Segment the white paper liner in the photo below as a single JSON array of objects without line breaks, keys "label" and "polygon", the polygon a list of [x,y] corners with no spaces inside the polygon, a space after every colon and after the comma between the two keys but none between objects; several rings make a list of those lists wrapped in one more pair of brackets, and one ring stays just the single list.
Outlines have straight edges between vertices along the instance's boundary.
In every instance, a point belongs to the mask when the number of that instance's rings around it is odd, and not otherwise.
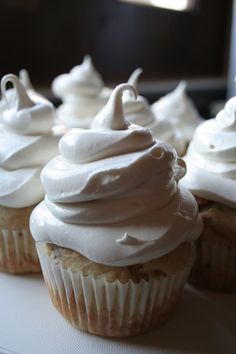
[{"label": "white paper liner", "polygon": [[14,273],[23,273],[40,272],[40,266],[34,241],[28,229],[2,229],[0,232],[0,270],[5,272]]},{"label": "white paper liner", "polygon": [[192,270],[190,278],[190,282],[195,285],[208,289],[215,290],[230,292],[236,292],[236,246],[226,241],[216,240],[213,241],[203,240],[201,238],[195,242],[197,242],[197,252],[196,261]]},{"label": "white paper liner", "polygon": [[53,303],[66,319],[76,327],[80,329],[94,334],[106,336],[129,336],[144,333],[155,328],[169,317],[190,272],[194,260],[193,256],[189,261],[187,266],[183,269],[170,276],[162,276],[158,279],[152,279],[149,281],[142,280],[138,283],[135,283],[131,280],[124,284],[117,280],[109,283],[104,276],[95,279],[92,275],[87,276],[83,276],[82,272],[76,273],[71,271],[71,269],[65,269],[57,262],[48,256],[43,248],[43,244],[37,243],[37,249],[44,277]]}]

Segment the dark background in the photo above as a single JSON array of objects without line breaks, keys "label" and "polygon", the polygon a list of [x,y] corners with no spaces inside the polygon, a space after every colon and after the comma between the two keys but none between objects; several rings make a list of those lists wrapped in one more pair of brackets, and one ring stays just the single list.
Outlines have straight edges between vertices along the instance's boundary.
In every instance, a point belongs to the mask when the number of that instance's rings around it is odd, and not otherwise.
[{"label": "dark background", "polygon": [[127,79],[132,70],[139,66],[143,67],[145,79],[196,77],[211,77],[224,76],[227,72],[231,1],[227,0],[202,0],[196,10],[182,13],[145,6],[136,6],[114,0],[72,0],[68,1],[60,0],[0,0],[0,9],[1,53],[0,58],[0,75],[10,72],[18,72],[20,68],[25,67],[29,70],[34,82],[38,84],[48,84],[58,74],[67,71],[73,66],[81,62],[84,55],[90,53],[96,66],[106,81],[114,81]]},{"label": "dark background", "polygon": [[[141,81],[156,82],[165,80],[196,79],[222,79],[226,81],[230,36],[231,8],[232,0],[195,0],[197,5],[193,11],[187,12],[179,12],[144,6],[138,6],[114,0],[0,0],[0,29],[1,33],[0,76],[10,72],[17,73],[23,67],[29,70],[34,86],[39,87],[49,87],[53,78],[61,73],[68,72],[73,66],[80,64],[85,54],[90,54],[96,67],[106,82],[111,83],[126,81],[133,70],[141,66],[144,70]],[[221,81],[216,80],[206,89],[218,91],[216,97],[224,95],[224,88]],[[157,99],[159,89],[146,90],[151,100]],[[204,80],[202,86],[204,91]]]}]

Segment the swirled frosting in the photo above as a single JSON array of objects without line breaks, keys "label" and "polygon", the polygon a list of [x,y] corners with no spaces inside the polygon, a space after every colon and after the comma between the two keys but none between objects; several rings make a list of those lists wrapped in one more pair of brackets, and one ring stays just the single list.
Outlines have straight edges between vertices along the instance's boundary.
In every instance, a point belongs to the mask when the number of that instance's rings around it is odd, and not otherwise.
[{"label": "swirled frosting", "polygon": [[201,223],[198,217],[197,205],[191,193],[177,185],[178,181],[185,173],[185,165],[170,145],[154,140],[149,130],[139,126],[131,124],[124,119],[122,95],[126,89],[136,98],[135,88],[128,84],[122,84],[114,89],[107,104],[94,119],[91,130],[73,129],[60,140],[59,147],[61,155],[49,162],[43,170],[41,175],[46,194],[45,200],[34,209],[31,219],[31,230],[36,242],[51,242],[61,246],[75,250],[94,262],[115,266],[122,266],[145,262],[168,253],[184,241],[196,239],[201,230]]},{"label": "swirled frosting", "polygon": [[[191,139],[196,128],[202,121],[200,116],[189,97],[187,96],[186,91],[186,82],[182,81],[173,92],[167,94],[156,102],[152,104],[152,109],[156,117],[159,122],[166,123],[166,129],[162,130],[168,130],[168,134],[166,134],[166,140],[170,143],[174,137],[176,141],[176,136],[180,137],[185,146],[188,144]],[[161,138],[163,136],[158,136]]]},{"label": "swirled frosting", "polygon": [[182,182],[184,186],[190,189],[196,196],[222,203],[232,208],[236,208],[236,97],[232,97],[226,104],[223,110],[218,113],[216,118],[208,120],[201,124],[196,130],[192,141],[185,157],[188,167],[188,172]]},{"label": "swirled frosting", "polygon": [[[0,190],[0,205],[4,206],[17,208],[30,206],[38,202],[43,199],[44,193],[40,180],[40,174],[42,166],[51,158],[55,156],[58,152],[58,138],[51,136],[51,129],[54,119],[55,112],[53,106],[46,99],[38,98],[38,104],[31,98],[17,76],[10,74],[3,77],[1,81],[1,87],[3,98],[6,102],[8,108],[3,111],[2,118],[2,127],[0,131],[0,179],[2,188]],[[13,85],[14,94],[7,94],[6,85],[10,83]]]},{"label": "swirled frosting", "polygon": [[67,74],[61,75],[54,79],[52,86],[53,93],[58,97],[62,99],[63,103],[57,110],[57,114],[59,122],[64,124],[69,127],[75,127],[88,128],[92,120],[98,112],[106,103],[110,94],[110,89],[104,88],[104,84],[100,75],[95,69],[90,56],[85,56],[84,60],[81,65],[76,66]]}]

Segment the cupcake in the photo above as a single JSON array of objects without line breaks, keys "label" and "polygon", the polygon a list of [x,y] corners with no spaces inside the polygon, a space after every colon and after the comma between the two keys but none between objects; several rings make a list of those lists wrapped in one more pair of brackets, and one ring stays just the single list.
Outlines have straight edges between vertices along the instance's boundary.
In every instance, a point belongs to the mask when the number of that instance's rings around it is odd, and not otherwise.
[{"label": "cupcake", "polygon": [[64,102],[57,110],[58,124],[63,124],[67,127],[71,128],[73,127],[88,128],[92,120],[98,112],[106,103],[110,94],[110,90],[104,87],[103,81],[99,73],[97,72],[92,63],[91,57],[86,55],[81,65],[76,66],[67,74],[63,74],[54,79],[52,86],[52,92]]},{"label": "cupcake", "polygon": [[190,280],[195,285],[209,289],[224,291],[236,291],[236,188],[236,117],[236,97],[229,100],[221,111],[217,114],[216,118],[206,121],[199,126],[196,131],[188,149],[185,159],[188,167],[188,172],[182,181],[183,186],[187,187],[195,195],[198,202],[204,225],[203,231],[201,237],[196,241],[197,249],[197,257]]},{"label": "cupcake", "polygon": [[[40,173],[44,164],[58,153],[58,139],[51,135],[51,127],[53,123],[55,113],[52,104],[45,99],[37,103],[31,98],[17,76],[10,74],[3,77],[1,84],[2,95],[6,103],[6,107],[1,116],[2,126],[0,133],[0,179],[1,183],[0,196],[0,271],[15,273],[39,272],[40,268],[34,242],[31,236],[29,228],[29,218],[32,210],[37,203],[43,199],[44,193],[40,180]],[[8,84],[12,84],[13,88],[10,95],[6,89]]]},{"label": "cupcake", "polygon": [[48,163],[42,171],[41,177],[46,193],[45,200],[34,209],[31,218],[31,231],[35,240],[45,280],[53,303],[58,310],[74,327],[97,335],[122,337],[135,335],[152,330],[168,319],[174,308],[194,261],[194,253],[192,242],[201,233],[201,222],[199,218],[197,204],[191,193],[178,185],[178,181],[185,173],[185,165],[170,145],[154,140],[149,130],[130,123],[124,119],[122,93],[127,90],[136,97],[136,90],[130,84],[122,84],[114,89],[107,104],[94,120],[90,130],[73,129],[60,139],[59,148],[61,154]]},{"label": "cupcake", "polygon": [[151,106],[156,118],[160,123],[160,127],[161,131],[159,137],[160,138],[174,146],[177,144],[177,148],[180,156],[183,156],[196,128],[202,121],[202,119],[199,114],[193,103],[187,95],[186,92],[186,82],[182,81],[173,92],[167,94],[154,103]]}]

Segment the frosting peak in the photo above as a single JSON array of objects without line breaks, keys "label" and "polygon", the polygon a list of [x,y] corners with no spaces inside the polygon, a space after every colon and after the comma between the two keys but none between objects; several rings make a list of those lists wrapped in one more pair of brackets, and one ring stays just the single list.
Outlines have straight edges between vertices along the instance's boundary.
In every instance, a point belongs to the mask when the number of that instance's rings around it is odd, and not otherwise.
[{"label": "frosting peak", "polygon": [[131,75],[129,79],[128,80],[128,84],[132,85],[135,89],[137,91],[138,86],[138,82],[139,78],[143,71],[143,69],[141,68],[137,68]]},{"label": "frosting peak", "polygon": [[236,131],[236,97],[233,97],[227,102],[224,108],[224,110],[222,110],[218,113],[216,117],[216,121],[220,129],[227,131]]},{"label": "frosting peak", "polygon": [[186,94],[187,82],[185,81],[181,81],[173,92],[172,95],[177,99],[181,98],[181,96],[185,96]]},{"label": "frosting peak", "polygon": [[[153,104],[153,109],[157,111],[159,119],[165,119],[168,114],[173,116],[171,117],[174,117],[179,116],[186,113],[185,111],[189,109],[190,110],[191,103],[186,94],[186,90],[187,84],[185,81],[181,81],[175,89],[175,90],[167,94],[158,101],[157,102]],[[188,112],[189,114],[192,112]]]},{"label": "frosting peak", "polygon": [[[16,75],[10,74],[3,77],[1,83],[1,87],[3,99],[6,101],[8,107],[2,115],[2,122],[5,128],[15,133],[22,134],[31,134],[50,133],[51,129],[54,119],[54,110],[51,103],[45,100],[38,102],[34,102],[32,98],[28,94],[25,88],[21,82]],[[14,95],[14,101],[12,98],[9,100],[6,87],[9,83],[13,85]]]},{"label": "frosting peak", "polygon": [[27,91],[29,90],[34,91],[34,89],[30,79],[28,71],[25,69],[21,69],[19,73],[19,76],[20,80]]},{"label": "frosting peak", "polygon": [[90,56],[86,56],[81,65],[78,65],[71,69],[69,73],[60,75],[52,81],[52,91],[56,96],[61,98],[63,102],[61,106],[59,106],[57,110],[58,122],[63,124],[67,127],[74,128],[74,127],[85,128],[89,128],[92,120],[96,115],[105,105],[110,95],[110,89],[104,87],[103,81],[100,75],[94,67]]},{"label": "frosting peak", "polygon": [[137,96],[137,92],[131,85],[127,84],[121,84],[114,89],[110,97],[106,106],[102,110],[95,118],[92,123],[92,128],[98,128],[118,130],[128,129],[129,123],[125,120],[124,115],[123,109],[122,98],[123,92],[127,90],[136,100]]},{"label": "frosting peak", "polygon": [[[138,94],[135,100],[134,100],[133,96],[130,91],[125,90],[123,97],[123,108],[126,121],[130,123],[136,124],[150,130],[152,134],[155,138],[159,138],[158,122],[155,117],[149,105],[147,100],[143,97]],[[137,86],[139,77],[142,72],[142,68],[137,68],[131,75],[129,79],[127,84],[131,85],[137,92]]]},{"label": "frosting peak", "polygon": [[101,91],[101,90],[104,86],[103,82],[100,75],[96,70],[93,65],[91,57],[88,55],[86,55],[81,65],[75,66],[71,71],[71,76],[81,84],[79,88],[80,92],[83,94],[95,94]]},{"label": "frosting peak", "polygon": [[90,56],[86,55],[83,60],[82,64],[78,65],[71,69],[71,71],[67,74],[63,74],[59,76],[53,81],[52,85],[52,89],[55,95],[61,98],[66,100],[72,95],[86,95],[84,96],[90,95],[95,96],[104,88],[104,84],[100,75],[94,67]]},{"label": "frosting peak", "polygon": [[[182,154],[188,143],[191,139],[196,128],[202,121],[200,116],[189,97],[187,96],[186,91],[186,87],[187,85],[185,81],[181,81],[174,91],[167,94],[154,103],[152,105],[152,109],[156,117],[162,127],[163,134],[159,137],[168,142],[173,144],[177,149],[182,150],[181,152]],[[184,150],[182,145],[184,144]]]},{"label": "frosting peak", "polygon": [[154,143],[151,133],[147,130],[140,127],[133,126],[125,120],[122,101],[122,95],[125,90],[129,90],[136,98],[136,90],[130,85],[126,84],[122,84],[115,88],[111,95],[107,104],[95,118],[92,124],[91,130],[73,129],[62,138],[59,144],[60,151],[65,160],[75,163],[85,163],[135,151],[148,147],[154,144]]},{"label": "frosting peak", "polygon": [[[21,82],[16,75],[10,74],[8,74],[3,77],[1,81],[1,88],[2,96],[4,97],[8,104],[8,106],[11,106],[16,110],[33,107],[35,105],[28,95],[25,88]],[[8,83],[12,84],[14,90],[16,91],[15,100],[14,102],[9,102],[8,99],[6,92],[7,90],[6,86]]]}]

